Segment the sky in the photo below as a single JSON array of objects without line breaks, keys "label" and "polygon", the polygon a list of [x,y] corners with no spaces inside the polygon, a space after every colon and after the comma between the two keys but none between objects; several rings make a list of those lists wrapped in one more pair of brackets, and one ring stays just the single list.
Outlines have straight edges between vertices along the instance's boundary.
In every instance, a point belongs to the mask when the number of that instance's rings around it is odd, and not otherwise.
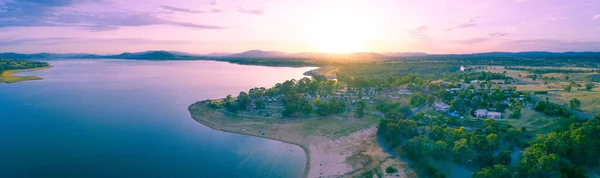
[{"label": "sky", "polygon": [[600,51],[600,0],[300,0],[120,0],[0,0],[0,52],[38,53],[36,52],[110,54],[151,50],[168,50],[202,54],[215,52],[231,53],[257,49],[294,53],[305,52],[327,52],[336,53],[359,52],[423,52],[435,54],[450,53],[471,53],[497,51],[515,52],[520,51]]}]

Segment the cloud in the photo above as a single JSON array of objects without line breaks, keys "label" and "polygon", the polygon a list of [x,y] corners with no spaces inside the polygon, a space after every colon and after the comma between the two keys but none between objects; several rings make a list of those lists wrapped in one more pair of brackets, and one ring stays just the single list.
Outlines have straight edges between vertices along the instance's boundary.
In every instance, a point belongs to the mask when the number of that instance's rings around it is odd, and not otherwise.
[{"label": "cloud", "polygon": [[[126,11],[84,11],[73,7],[86,3],[108,3],[103,0],[58,0],[48,1],[24,0],[22,1],[11,1],[5,2],[3,6],[6,12],[0,13],[0,28],[5,27],[20,27],[43,26],[54,26],[71,27],[90,30],[91,31],[98,31],[115,30],[121,27],[141,26],[160,25],[168,25],[198,29],[225,29],[226,27],[219,26],[177,21],[159,16],[161,13]],[[167,6],[162,7],[174,11],[183,11],[192,13],[197,11]]]},{"label": "cloud", "polygon": [[109,39],[105,38],[82,38],[60,37],[56,37],[54,38],[28,38],[22,39],[4,40],[0,40],[0,46],[5,46],[28,45],[58,45],[64,43],[116,43],[123,44],[121,43],[132,44],[195,44],[204,43],[206,42],[201,42],[182,40],[159,40],[155,39],[133,38],[113,38]]},{"label": "cloud", "polygon": [[521,51],[526,50],[536,50],[559,51],[600,51],[600,41],[576,41],[572,40],[550,39],[522,39],[518,40],[514,40],[506,41],[500,44],[506,46],[506,48],[514,48]]},{"label": "cloud", "polygon": [[467,28],[472,27],[477,25],[476,20],[477,19],[472,19],[467,22],[462,23],[457,26],[456,28]]},{"label": "cloud", "polygon": [[490,40],[487,38],[470,38],[472,39],[461,40],[449,41],[449,42],[461,44],[473,44],[480,43]]},{"label": "cloud", "polygon": [[166,10],[178,12],[191,13],[204,13],[204,11],[190,9],[174,7],[172,6],[163,5],[162,7],[161,5],[162,8]]},{"label": "cloud", "polygon": [[208,0],[206,3],[210,5],[215,6],[219,3],[218,2],[217,0]]},{"label": "cloud", "polygon": [[421,41],[428,41],[433,39],[427,35],[426,32],[428,29],[428,27],[426,26],[421,26],[408,30],[408,33],[411,38],[417,39]]},{"label": "cloud", "polygon": [[598,14],[594,16],[593,19],[595,20],[596,19],[600,19],[600,14]]},{"label": "cloud", "polygon": [[261,9],[249,9],[241,8],[241,6],[238,10],[239,12],[244,13],[256,15],[263,15],[264,13],[264,9],[260,8]]},{"label": "cloud", "polygon": [[508,33],[496,32],[495,33],[491,33],[487,35],[490,37],[502,37],[508,35]]},{"label": "cloud", "polygon": [[223,10],[215,8],[214,7],[211,11],[211,13],[219,13],[223,12]]}]

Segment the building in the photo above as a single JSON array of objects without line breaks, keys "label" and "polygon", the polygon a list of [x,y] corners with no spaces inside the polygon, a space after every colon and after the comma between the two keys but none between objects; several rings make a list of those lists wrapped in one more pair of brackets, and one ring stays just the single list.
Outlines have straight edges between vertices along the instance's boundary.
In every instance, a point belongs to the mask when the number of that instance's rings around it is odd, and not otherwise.
[{"label": "building", "polygon": [[408,90],[404,89],[400,89],[398,92],[398,94],[403,95],[412,95],[412,92]]},{"label": "building", "polygon": [[501,113],[499,112],[488,112],[487,114],[487,118],[498,119],[502,119]]},{"label": "building", "polygon": [[490,82],[497,84],[505,84],[505,80],[490,80]]},{"label": "building", "polygon": [[478,118],[483,118],[487,117],[488,111],[485,109],[479,109],[475,111],[475,116]]},{"label": "building", "polygon": [[475,116],[478,118],[487,118],[498,119],[502,119],[502,114],[499,112],[488,112],[488,110],[486,109],[479,109],[475,111]]},{"label": "building", "polygon": [[453,92],[457,92],[461,90],[461,88],[451,88],[449,89],[445,89],[448,91]]},{"label": "building", "polygon": [[434,109],[438,111],[447,112],[450,108],[450,106],[443,102],[435,102],[434,105]]},{"label": "building", "polygon": [[469,82],[471,83],[469,84],[478,84],[482,82],[479,80],[473,80]]}]

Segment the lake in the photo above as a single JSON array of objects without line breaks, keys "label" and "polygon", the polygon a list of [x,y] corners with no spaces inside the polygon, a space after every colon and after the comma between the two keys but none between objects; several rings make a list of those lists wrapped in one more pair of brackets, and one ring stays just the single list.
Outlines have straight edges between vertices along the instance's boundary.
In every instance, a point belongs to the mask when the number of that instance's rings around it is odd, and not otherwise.
[{"label": "lake", "polygon": [[246,91],[253,87],[269,87],[289,79],[304,77],[303,73],[314,68],[308,67],[302,68],[247,66],[211,61],[147,61],[125,60],[65,60],[49,62],[55,67],[50,69],[16,74],[21,75],[38,75],[45,80],[0,85],[0,177],[302,177],[306,161],[305,154],[300,147],[282,142],[213,130],[198,123],[190,117],[187,107],[194,102],[211,98],[221,98],[229,94],[236,96],[241,91]]}]

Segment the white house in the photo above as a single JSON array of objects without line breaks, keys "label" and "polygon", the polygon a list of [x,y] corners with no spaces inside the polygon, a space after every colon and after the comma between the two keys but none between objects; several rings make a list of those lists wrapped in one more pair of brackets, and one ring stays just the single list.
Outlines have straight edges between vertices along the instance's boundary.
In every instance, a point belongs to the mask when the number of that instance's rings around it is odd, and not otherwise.
[{"label": "white house", "polygon": [[505,80],[490,80],[490,82],[497,84],[505,84]]},{"label": "white house", "polygon": [[413,93],[408,90],[404,89],[400,89],[398,92],[398,94],[405,95],[413,95],[411,94]]},{"label": "white house", "polygon": [[502,119],[502,114],[499,112],[488,112],[488,110],[486,109],[479,109],[475,111],[475,113],[476,117],[481,118],[487,118],[498,119]]},{"label": "white house", "polygon": [[499,112],[488,112],[487,116],[488,118],[497,119],[502,119],[501,113]]},{"label": "white house", "polygon": [[447,112],[450,108],[450,106],[443,102],[435,102],[434,105],[435,110],[441,111],[443,112]]},{"label": "white house", "polygon": [[479,118],[483,118],[487,117],[488,111],[485,109],[479,109],[475,111],[475,116]]}]

